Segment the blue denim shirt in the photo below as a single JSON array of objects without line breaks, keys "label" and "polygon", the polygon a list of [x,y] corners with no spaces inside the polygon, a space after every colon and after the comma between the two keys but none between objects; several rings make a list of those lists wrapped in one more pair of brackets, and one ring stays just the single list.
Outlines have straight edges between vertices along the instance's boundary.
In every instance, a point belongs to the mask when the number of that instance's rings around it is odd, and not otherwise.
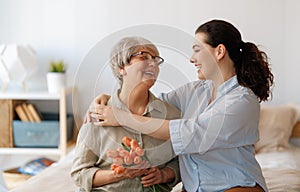
[{"label": "blue denim shirt", "polygon": [[163,100],[175,106],[183,112],[183,119],[173,120],[170,121],[170,132],[172,145],[175,152],[179,157],[181,174],[184,187],[188,192],[201,191],[223,191],[235,186],[254,186],[258,183],[266,192],[267,190],[264,178],[260,167],[255,158],[254,144],[258,141],[259,136],[258,129],[260,106],[257,98],[253,92],[249,89],[239,85],[236,76],[223,83],[218,89],[216,98],[213,102],[209,104],[213,88],[212,82],[201,80],[189,83],[175,90],[160,96]]}]

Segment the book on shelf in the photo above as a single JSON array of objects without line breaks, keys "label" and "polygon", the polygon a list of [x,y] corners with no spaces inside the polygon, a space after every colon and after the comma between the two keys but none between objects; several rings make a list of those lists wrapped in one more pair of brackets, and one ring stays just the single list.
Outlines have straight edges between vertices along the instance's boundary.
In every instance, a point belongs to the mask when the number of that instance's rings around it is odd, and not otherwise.
[{"label": "book on shelf", "polygon": [[30,121],[29,118],[28,118],[26,113],[22,106],[24,104],[20,104],[16,106],[15,109],[15,110],[21,121],[25,121],[26,122]]},{"label": "book on shelf", "polygon": [[36,109],[33,104],[29,104],[23,103],[21,104],[16,106],[15,109],[15,110],[21,121],[30,122],[41,122],[41,116],[39,112]]},{"label": "book on shelf", "polygon": [[24,103],[23,102],[22,107],[27,116],[29,120],[29,122],[34,122],[34,119],[29,110],[26,103]]},{"label": "book on shelf", "polygon": [[41,116],[34,106],[33,104],[28,104],[27,107],[34,120],[34,122],[41,122]]}]

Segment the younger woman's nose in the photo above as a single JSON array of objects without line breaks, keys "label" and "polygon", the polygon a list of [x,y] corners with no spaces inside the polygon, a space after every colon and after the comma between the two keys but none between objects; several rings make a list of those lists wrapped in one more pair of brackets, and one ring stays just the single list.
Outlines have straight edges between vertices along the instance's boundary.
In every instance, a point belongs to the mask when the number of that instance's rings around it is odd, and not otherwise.
[{"label": "younger woman's nose", "polygon": [[195,59],[191,58],[190,57],[190,62],[193,63],[195,63]]}]

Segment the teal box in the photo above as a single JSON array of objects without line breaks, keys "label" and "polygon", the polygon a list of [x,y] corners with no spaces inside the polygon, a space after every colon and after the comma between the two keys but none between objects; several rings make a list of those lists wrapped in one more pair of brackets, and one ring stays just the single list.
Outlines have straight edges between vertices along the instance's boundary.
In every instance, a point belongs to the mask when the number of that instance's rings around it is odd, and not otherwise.
[{"label": "teal box", "polygon": [[[13,133],[14,147],[46,147],[53,148],[58,147],[60,140],[59,114],[54,114],[46,113],[42,115],[44,119],[40,122],[23,122],[19,120],[13,120]],[[72,141],[73,137],[73,126],[74,120],[73,115],[67,115],[67,139]]]}]

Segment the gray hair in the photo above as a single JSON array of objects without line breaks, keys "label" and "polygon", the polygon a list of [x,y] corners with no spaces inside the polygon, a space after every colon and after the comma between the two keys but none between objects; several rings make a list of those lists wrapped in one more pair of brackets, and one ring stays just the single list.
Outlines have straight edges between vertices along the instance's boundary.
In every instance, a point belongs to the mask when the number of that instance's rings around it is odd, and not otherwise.
[{"label": "gray hair", "polygon": [[158,55],[159,55],[159,51],[158,50],[154,44],[148,40],[142,37],[137,37],[133,36],[135,37],[126,37],[121,39],[112,49],[110,55],[110,64],[112,71],[114,75],[119,81],[119,83],[122,85],[123,80],[122,75],[119,73],[118,69],[123,69],[125,65],[128,65],[130,61],[129,60],[131,55],[138,51],[139,49],[143,48],[148,49],[154,52]]}]

